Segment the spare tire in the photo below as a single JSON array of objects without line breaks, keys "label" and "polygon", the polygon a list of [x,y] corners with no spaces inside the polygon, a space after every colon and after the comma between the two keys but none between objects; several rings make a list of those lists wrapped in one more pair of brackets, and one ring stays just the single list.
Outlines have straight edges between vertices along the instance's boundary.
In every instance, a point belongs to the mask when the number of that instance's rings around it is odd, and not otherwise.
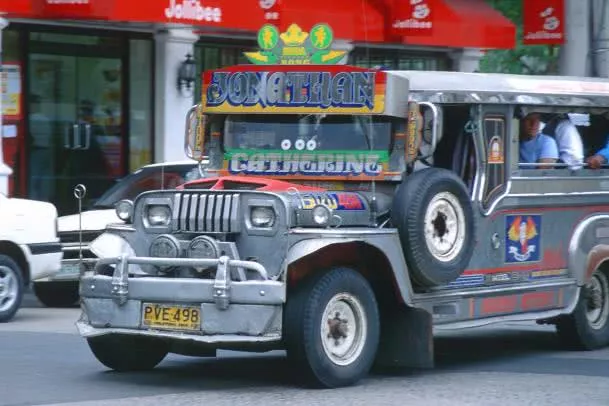
[{"label": "spare tire", "polygon": [[413,283],[422,287],[430,287],[446,284],[458,278],[468,265],[473,254],[475,241],[475,234],[474,216],[468,190],[463,182],[454,172],[439,168],[427,168],[409,175],[397,188],[391,211],[391,222],[398,230],[405,257]]}]

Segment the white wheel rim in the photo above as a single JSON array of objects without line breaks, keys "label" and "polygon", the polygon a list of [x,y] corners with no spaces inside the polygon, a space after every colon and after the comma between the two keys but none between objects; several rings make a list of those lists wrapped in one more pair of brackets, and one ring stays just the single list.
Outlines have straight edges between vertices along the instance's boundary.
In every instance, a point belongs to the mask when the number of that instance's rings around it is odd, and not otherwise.
[{"label": "white wheel rim", "polygon": [[7,311],[13,307],[17,299],[19,289],[17,277],[12,269],[8,267],[4,266],[0,266],[0,312]]},{"label": "white wheel rim", "polygon": [[336,365],[345,366],[355,362],[362,353],[367,337],[367,320],[365,312],[361,303],[355,296],[347,293],[341,293],[334,296],[327,304],[322,315],[320,332],[323,349],[327,357]]},{"label": "white wheel rim", "polygon": [[454,259],[463,248],[465,237],[465,219],[464,212],[457,198],[451,193],[447,192],[443,192],[436,195],[429,204],[424,217],[424,229],[425,241],[428,249],[433,256],[440,261],[444,262],[448,262]]},{"label": "white wheel rim", "polygon": [[588,291],[589,293],[586,304],[586,316],[590,327],[596,330],[599,330],[605,327],[609,316],[609,281],[606,275],[601,272],[597,271],[593,274],[588,286]]}]

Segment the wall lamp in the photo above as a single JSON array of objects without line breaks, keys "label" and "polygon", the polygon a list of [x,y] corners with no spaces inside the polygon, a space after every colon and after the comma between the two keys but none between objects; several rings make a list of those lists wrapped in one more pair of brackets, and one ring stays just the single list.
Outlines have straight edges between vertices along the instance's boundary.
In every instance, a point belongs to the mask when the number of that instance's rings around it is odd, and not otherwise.
[{"label": "wall lamp", "polygon": [[184,88],[189,91],[191,90],[196,79],[196,62],[192,58],[192,54],[187,54],[185,60],[181,62],[178,71],[177,82],[178,90],[182,91]]}]

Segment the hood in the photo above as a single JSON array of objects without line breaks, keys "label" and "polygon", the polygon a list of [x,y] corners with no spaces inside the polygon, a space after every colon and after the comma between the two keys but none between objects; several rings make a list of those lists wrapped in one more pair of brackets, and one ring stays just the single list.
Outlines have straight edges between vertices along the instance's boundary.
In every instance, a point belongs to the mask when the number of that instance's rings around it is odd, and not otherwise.
[{"label": "hood", "polygon": [[[82,212],[82,227],[83,231],[93,231],[104,230],[108,224],[115,223],[125,223],[118,218],[114,209],[105,209],[103,210],[91,210]],[[58,232],[65,232],[78,231],[79,227],[79,217],[78,213],[73,215],[70,215],[59,217],[58,222]]]},{"label": "hood", "polygon": [[57,211],[54,205],[48,202],[42,201],[2,196],[3,212],[8,213],[14,216],[32,216],[32,215],[44,217],[53,217],[57,216]]}]

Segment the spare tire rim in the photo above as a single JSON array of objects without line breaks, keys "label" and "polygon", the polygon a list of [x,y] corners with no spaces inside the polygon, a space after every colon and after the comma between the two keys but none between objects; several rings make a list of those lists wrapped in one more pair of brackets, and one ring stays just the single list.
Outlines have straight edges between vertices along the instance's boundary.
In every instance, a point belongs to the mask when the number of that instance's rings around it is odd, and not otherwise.
[{"label": "spare tire rim", "polygon": [[6,311],[12,308],[17,300],[19,288],[18,283],[18,279],[15,273],[11,268],[4,266],[0,266],[0,312]]},{"label": "spare tire rim", "polygon": [[367,318],[363,307],[360,301],[354,295],[347,293],[341,293],[336,295],[329,301],[324,310],[321,321],[321,339],[324,352],[331,362],[337,365],[344,366],[351,364],[357,360],[361,354],[365,345],[367,337]]},{"label": "spare tire rim", "polygon": [[590,327],[596,330],[599,330],[605,327],[609,316],[609,281],[606,275],[600,271],[596,271],[592,276],[587,288],[586,307],[586,316]]},{"label": "spare tire rim", "polygon": [[438,260],[444,262],[448,262],[454,260],[462,250],[465,238],[465,217],[464,212],[456,196],[448,192],[443,192],[434,196],[430,202],[426,211],[424,219],[424,230],[426,245],[431,254]]}]

